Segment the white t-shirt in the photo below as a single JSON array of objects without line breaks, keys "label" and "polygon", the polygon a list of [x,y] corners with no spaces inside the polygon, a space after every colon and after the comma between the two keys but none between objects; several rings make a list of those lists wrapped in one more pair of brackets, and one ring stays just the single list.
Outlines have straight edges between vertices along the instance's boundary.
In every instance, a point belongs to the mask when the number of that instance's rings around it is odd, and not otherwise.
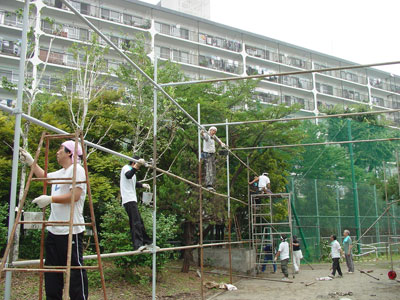
[{"label": "white t-shirt", "polygon": [[129,165],[125,165],[122,169],[121,171],[120,178],[120,189],[122,200],[122,205],[128,202],[134,201],[137,202],[136,189],[136,174],[130,179],[126,178],[125,173],[129,172],[132,168],[133,167]]},{"label": "white t-shirt", "polygon": [[331,257],[334,258],[340,258],[340,251],[341,247],[338,241],[337,240],[333,240],[335,241],[331,242]]},{"label": "white t-shirt", "polygon": [[258,186],[260,189],[266,187],[268,186],[266,185],[270,183],[270,178],[265,175],[261,175],[260,177],[259,175]]},{"label": "white t-shirt", "polygon": [[204,137],[203,135],[201,136],[203,140],[203,152],[211,153],[215,153],[215,141],[208,133],[204,133]]},{"label": "white t-shirt", "polygon": [[279,248],[280,256],[280,260],[288,259],[289,257],[289,246],[288,242],[284,241],[280,243]]},{"label": "white t-shirt", "polygon": [[[51,211],[49,221],[69,221],[70,217],[70,203],[66,204],[58,203],[51,203]],[[83,211],[87,187],[86,183],[80,183],[75,185],[83,190],[78,201],[75,202],[74,207],[73,224],[84,223]],[[54,180],[52,185],[51,196],[54,196],[66,194],[70,192],[72,188],[72,184],[57,184],[57,182],[67,181],[65,180]],[[73,178],[73,164],[66,169],[63,168],[57,171],[47,174],[48,178]],[[65,235],[69,233],[69,226],[48,226],[46,230],[56,235]],[[86,181],[86,177],[84,169],[81,165],[77,164],[76,181]],[[73,226],[73,234],[77,234],[85,231],[85,226]]]}]

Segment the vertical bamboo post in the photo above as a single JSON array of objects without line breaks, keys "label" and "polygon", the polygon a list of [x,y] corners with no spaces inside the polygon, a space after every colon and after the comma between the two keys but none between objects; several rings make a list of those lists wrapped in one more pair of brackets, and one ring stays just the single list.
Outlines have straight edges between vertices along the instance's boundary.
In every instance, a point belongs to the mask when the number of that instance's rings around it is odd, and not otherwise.
[{"label": "vertical bamboo post", "polygon": [[[27,49],[27,39],[29,16],[29,8],[30,2],[29,0],[25,0],[25,4],[23,14],[23,26],[22,30],[21,53],[19,65],[19,69],[20,79],[18,83],[17,96],[17,100],[15,114],[14,147],[13,153],[11,182],[10,201],[9,213],[8,230],[8,241],[10,239],[15,218],[16,191],[17,189],[18,171],[19,151],[22,111],[22,107],[23,89],[25,81],[25,64]],[[10,300],[11,296],[11,290],[12,272],[6,271],[4,298],[6,300]],[[7,262],[9,262],[9,257],[7,257]]]},{"label": "vertical bamboo post", "polygon": [[[156,259],[156,236],[157,228],[156,224],[157,200],[157,173],[156,169],[157,155],[157,138],[158,106],[157,89],[158,88],[154,87],[153,94],[153,164],[154,168],[153,169],[153,210],[152,214],[153,218],[153,240],[152,263],[152,299],[155,300],[156,298],[156,280],[157,276]],[[157,84],[158,76],[157,72],[158,66],[158,58],[155,53],[154,64],[154,80]]]},{"label": "vertical bamboo post", "polygon": [[[231,213],[230,192],[230,180],[229,159],[229,153],[228,151],[226,163],[227,165],[227,186],[228,206],[228,230],[229,250],[229,265],[230,281],[231,285],[233,283],[232,274],[232,259],[231,238]],[[226,146],[229,147],[229,126],[230,125],[226,124]],[[226,118],[226,123],[228,123],[228,121]]]}]

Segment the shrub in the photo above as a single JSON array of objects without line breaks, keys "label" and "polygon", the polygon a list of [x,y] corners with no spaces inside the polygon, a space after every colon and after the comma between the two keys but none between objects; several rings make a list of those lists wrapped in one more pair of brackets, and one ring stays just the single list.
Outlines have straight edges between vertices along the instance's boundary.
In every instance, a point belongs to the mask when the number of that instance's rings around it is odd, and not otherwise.
[{"label": "shrub", "polygon": [[[101,245],[106,253],[114,252],[131,251],[133,250],[130,233],[128,217],[123,207],[118,200],[114,199],[106,205],[106,213],[102,216],[100,225],[101,229]],[[176,216],[169,216],[159,213],[157,217],[157,246],[163,248],[172,246],[167,241],[175,239],[178,229]],[[152,266],[152,255],[146,254],[140,255],[116,257],[113,261],[116,266],[127,271],[135,266]],[[150,237],[152,236],[152,208],[146,207],[139,205],[139,209],[147,232]],[[165,263],[176,256],[168,252],[162,252],[157,254],[157,270],[162,269]]]}]

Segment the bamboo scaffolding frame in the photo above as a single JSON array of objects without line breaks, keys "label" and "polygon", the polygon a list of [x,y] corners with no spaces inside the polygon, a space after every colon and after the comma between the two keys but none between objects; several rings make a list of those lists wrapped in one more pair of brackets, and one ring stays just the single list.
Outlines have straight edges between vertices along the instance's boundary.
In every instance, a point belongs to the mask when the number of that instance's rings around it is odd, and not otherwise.
[{"label": "bamboo scaffolding frame", "polygon": [[[98,29],[92,24],[66,0],[61,0],[69,9],[100,36],[136,69],[167,98],[171,101],[193,122],[201,129],[206,129],[201,125],[187,112],[159,85],[154,81],[142,70],[125,54],[116,46]],[[316,70],[301,71],[281,73],[282,74],[257,75],[239,78],[231,78],[215,79],[212,81],[221,81],[238,80],[258,78],[274,76],[278,76],[316,72],[321,72],[344,69],[350,69],[382,65],[395,64],[400,63],[400,62],[389,62],[385,63],[352,66],[336,68],[332,68]],[[154,165],[149,167],[153,168],[154,175],[158,171],[195,186],[196,184],[170,172],[159,169]],[[227,147],[225,148],[242,164],[249,170],[256,174],[258,174],[252,169]],[[234,200],[247,204],[241,200],[228,196],[228,203],[231,197]],[[72,221],[70,224],[70,231],[69,242],[71,242]],[[154,253],[152,254],[155,259],[155,252],[159,252],[154,249],[150,252]],[[201,190],[207,190],[199,185],[197,187]],[[198,247],[202,249],[205,245],[201,243]],[[66,282],[66,289],[68,291],[69,281]],[[17,111],[17,116],[21,117],[22,113]],[[75,172],[72,180],[75,185]],[[156,133],[154,136],[154,146],[156,142]],[[68,250],[68,256],[70,256],[70,244]],[[220,144],[221,142],[216,135],[216,139]],[[214,194],[226,197],[225,195],[214,193]],[[78,143],[75,143],[76,151]],[[232,245],[231,240],[227,244]],[[154,272],[153,270],[153,284],[154,282]],[[76,163],[76,156],[74,159],[74,163]],[[97,246],[96,249],[99,254],[99,250]],[[153,299],[155,299],[154,291],[153,293]],[[99,255],[95,256],[100,260]],[[188,82],[180,84],[190,84]],[[153,120],[157,120],[155,116]],[[190,83],[195,84],[195,81]],[[85,141],[81,140],[82,144]],[[73,208],[74,203],[71,203]],[[155,207],[155,200],[154,202],[154,209]],[[136,161],[130,158],[128,158],[131,160]],[[104,295],[104,296],[106,300],[106,295]],[[201,223],[201,216],[200,221]]]},{"label": "bamboo scaffolding frame", "polygon": [[[195,187],[196,188],[201,188],[202,190],[215,195],[227,198],[227,195],[226,195],[211,191],[203,187],[198,184],[174,174],[170,172],[157,167],[151,165],[147,165],[148,168],[156,169],[157,172],[162,173],[182,181]],[[88,146],[99,150],[122,158],[130,161],[139,162],[131,157],[109,149],[105,147],[96,144],[85,140],[84,144]],[[68,133],[49,124],[23,113],[21,117],[28,121],[43,127],[49,130],[63,134],[68,134]],[[0,104],[0,110],[7,112],[12,114],[14,110],[4,105]],[[247,205],[247,203],[239,199],[232,197],[229,198],[245,205]]]}]

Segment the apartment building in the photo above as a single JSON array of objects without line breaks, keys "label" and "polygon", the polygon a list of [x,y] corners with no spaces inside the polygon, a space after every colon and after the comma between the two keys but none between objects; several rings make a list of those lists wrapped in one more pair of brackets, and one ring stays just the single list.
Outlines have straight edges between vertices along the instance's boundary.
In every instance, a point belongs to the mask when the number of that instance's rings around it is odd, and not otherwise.
[{"label": "apartment building", "polygon": [[[70,2],[117,45],[122,48],[124,44],[135,39],[138,34],[145,35],[149,57],[175,61],[189,77],[194,79],[215,78],[295,71],[354,65],[355,63],[287,43],[220,24],[212,21],[158,6],[134,0],[75,0]],[[322,108],[337,105],[363,104],[375,109],[387,109],[400,108],[400,76],[371,68],[364,68],[320,73],[270,77],[260,82],[255,96],[263,103],[271,105],[282,103],[286,105],[299,104],[302,108],[300,114],[318,114]],[[88,43],[93,32],[84,24],[59,0],[32,0],[32,9],[30,21],[37,34],[34,53],[27,73],[33,80],[37,80],[39,70],[48,55],[49,58],[45,74],[40,82],[40,89],[52,91],[60,77],[67,71],[76,67],[76,61],[68,51],[73,43]],[[22,28],[22,18],[18,12],[23,6],[23,0],[3,0],[0,5],[0,78],[4,77],[15,83],[19,81],[18,67],[20,55],[20,44]],[[0,101],[9,105],[15,100],[16,92],[7,90],[1,84],[0,89]],[[108,68],[114,68],[124,61],[113,50],[106,55]],[[400,114],[390,114],[390,118],[398,124],[400,120]],[[49,49],[50,40],[53,40],[51,49]]]}]

